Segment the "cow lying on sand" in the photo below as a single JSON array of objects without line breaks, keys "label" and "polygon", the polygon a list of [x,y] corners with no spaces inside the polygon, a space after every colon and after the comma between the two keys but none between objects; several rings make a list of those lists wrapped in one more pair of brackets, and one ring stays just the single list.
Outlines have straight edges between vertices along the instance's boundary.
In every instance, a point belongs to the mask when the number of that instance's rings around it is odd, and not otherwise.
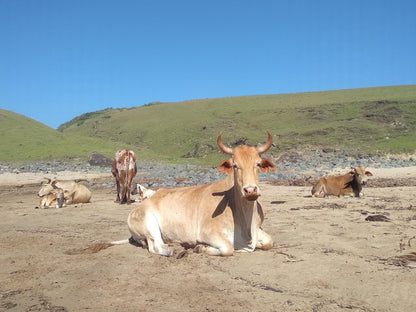
[{"label": "cow lying on sand", "polygon": [[119,202],[121,204],[125,203],[130,204],[131,202],[131,189],[132,181],[137,172],[137,168],[135,155],[133,151],[125,149],[126,150],[118,150],[115,154],[115,156],[112,162],[112,173],[116,180],[117,191],[117,195],[116,202]]},{"label": "cow lying on sand", "polygon": [[321,177],[315,184],[312,189],[312,197],[324,197],[328,195],[336,195],[334,196],[348,195],[352,196],[359,197],[362,190],[362,185],[365,185],[367,181],[367,177],[372,176],[371,172],[365,170],[364,166],[358,166],[351,169],[351,171],[344,175],[328,177]]},{"label": "cow lying on sand", "polygon": [[[270,249],[273,245],[273,239],[261,228],[266,211],[257,200],[260,194],[258,175],[260,170],[265,173],[276,171],[275,167],[268,159],[263,159],[259,156],[268,150],[272,144],[272,135],[268,132],[268,142],[258,147],[240,146],[232,149],[223,145],[220,134],[217,139],[217,143],[220,150],[225,153],[231,155],[230,159],[224,160],[216,169],[221,173],[228,174],[225,178],[215,183],[195,186],[171,189],[160,189],[151,197],[145,200],[129,214],[127,222],[133,240],[148,249],[151,253],[167,256],[173,256],[173,251],[168,243],[178,243],[186,248],[195,247],[195,252],[205,252],[210,255],[225,256],[233,256],[234,250],[252,252],[257,248],[265,250]],[[95,252],[110,246],[129,242],[125,240],[116,242],[97,244],[85,249],[85,252]]]},{"label": "cow lying on sand", "polygon": [[53,181],[48,178],[44,178],[48,181],[41,188],[38,194],[41,198],[42,197],[53,192],[54,189],[59,188],[63,189],[64,192],[65,204],[69,204],[88,203],[91,198],[91,193],[89,189],[85,186],[81,184],[77,183],[73,181],[59,181],[55,180]]},{"label": "cow lying on sand", "polygon": [[39,208],[47,208],[52,207],[61,208],[65,205],[64,190],[61,188],[56,187],[56,182],[58,181],[54,180],[51,184],[54,188],[49,192],[51,193],[46,194],[41,197],[40,198],[39,204]]},{"label": "cow lying on sand", "polygon": [[128,218],[128,226],[134,240],[143,246],[147,246],[150,252],[171,257],[173,251],[166,243],[176,242],[188,247],[195,246],[197,252],[205,252],[210,255],[231,256],[235,250],[246,251],[252,251],[256,248],[267,250],[273,246],[273,239],[266,233],[261,228],[265,215],[265,210],[257,200],[260,195],[258,180],[259,169],[263,172],[271,172],[276,170],[275,166],[267,159],[261,159],[260,155],[269,149],[272,144],[272,136],[268,131],[268,142],[256,148],[244,145],[232,149],[223,145],[220,134],[217,140],[218,147],[225,153],[231,155],[231,159],[224,160],[217,169],[220,173],[224,173],[228,176],[220,181],[210,184],[173,189],[160,189],[150,198],[146,200],[131,212]]}]

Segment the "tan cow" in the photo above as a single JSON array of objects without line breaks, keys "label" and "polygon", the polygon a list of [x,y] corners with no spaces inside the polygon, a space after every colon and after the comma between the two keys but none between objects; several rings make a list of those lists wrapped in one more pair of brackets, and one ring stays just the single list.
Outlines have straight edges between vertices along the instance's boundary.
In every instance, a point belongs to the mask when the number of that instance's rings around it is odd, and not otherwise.
[{"label": "tan cow", "polygon": [[125,203],[130,204],[131,202],[131,187],[132,181],[137,172],[137,168],[135,155],[133,151],[126,149],[124,150],[118,150],[115,154],[115,156],[112,162],[112,173],[116,180],[117,191],[117,195],[116,202],[119,202],[121,204]]},{"label": "tan cow", "polygon": [[365,185],[367,182],[367,177],[372,176],[371,172],[365,170],[364,166],[357,166],[345,175],[326,177],[321,177],[315,184],[312,189],[312,197],[324,197],[328,195],[336,195],[334,196],[348,195],[352,196],[359,197],[362,190],[362,185]]},{"label": "tan cow", "polygon": [[54,189],[59,188],[63,189],[64,193],[65,203],[69,204],[88,203],[91,198],[91,193],[89,189],[85,185],[77,183],[73,181],[62,181],[52,180],[46,177],[47,181],[41,188],[38,194],[41,197],[51,193]]},{"label": "tan cow", "polygon": [[195,247],[196,252],[205,252],[210,255],[227,256],[233,255],[234,250],[251,252],[257,248],[265,250],[270,249],[273,244],[272,238],[266,233],[261,228],[266,212],[257,200],[260,195],[258,176],[260,169],[263,173],[276,171],[275,167],[269,160],[260,158],[261,154],[268,150],[272,144],[272,136],[268,131],[268,142],[256,148],[244,145],[232,149],[223,145],[220,134],[217,139],[217,143],[221,151],[232,156],[231,159],[225,160],[217,167],[218,172],[228,174],[223,180],[210,184],[172,189],[159,189],[155,194],[133,210],[128,217],[128,226],[133,239],[143,246],[147,246],[150,252],[170,257],[174,252],[166,243],[175,242],[187,247]]},{"label": "tan cow", "polygon": [[64,194],[64,190],[61,188],[56,187],[56,182],[58,181],[54,180],[52,184],[53,188],[49,194],[43,195],[40,199],[39,204],[39,208],[47,208],[52,207],[61,208],[64,206],[65,202]]}]

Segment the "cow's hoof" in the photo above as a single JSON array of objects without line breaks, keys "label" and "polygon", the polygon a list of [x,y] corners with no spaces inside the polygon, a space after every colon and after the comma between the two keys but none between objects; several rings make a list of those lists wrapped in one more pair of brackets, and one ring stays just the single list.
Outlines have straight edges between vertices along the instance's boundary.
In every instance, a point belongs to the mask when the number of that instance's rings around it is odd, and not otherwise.
[{"label": "cow's hoof", "polygon": [[171,257],[173,254],[173,250],[166,244],[161,245],[158,249],[157,252],[157,253],[164,256]]},{"label": "cow's hoof", "polygon": [[193,252],[196,253],[203,253],[205,249],[205,246],[201,245],[198,245],[194,247]]},{"label": "cow's hoof", "polygon": [[188,254],[187,250],[184,250],[180,252],[176,255],[176,259],[181,259],[187,256]]}]

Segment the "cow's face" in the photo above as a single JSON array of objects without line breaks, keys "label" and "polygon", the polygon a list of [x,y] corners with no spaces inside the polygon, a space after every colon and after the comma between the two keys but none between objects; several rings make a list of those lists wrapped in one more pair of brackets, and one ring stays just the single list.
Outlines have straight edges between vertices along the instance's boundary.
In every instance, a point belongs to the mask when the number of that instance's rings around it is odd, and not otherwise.
[{"label": "cow's face", "polygon": [[44,184],[42,186],[39,192],[38,193],[39,196],[41,197],[48,194],[52,193],[52,192],[56,186],[54,185],[58,182],[56,180],[52,181],[50,179],[46,179],[49,180]]},{"label": "cow's face", "polygon": [[372,173],[368,171],[367,172],[363,166],[358,166],[354,168],[352,172],[354,173],[358,183],[364,185],[367,183],[368,177],[372,176]]},{"label": "cow's face", "polygon": [[256,200],[260,195],[260,190],[258,184],[258,175],[260,170],[264,173],[276,171],[276,167],[269,160],[260,158],[260,154],[269,148],[271,144],[271,136],[269,132],[269,138],[268,147],[263,146],[258,148],[246,146],[245,145],[237,147],[233,150],[224,147],[221,142],[219,137],[219,142],[218,144],[221,150],[232,155],[232,159],[224,160],[217,168],[218,172],[228,174],[233,173],[234,177],[234,186],[237,192],[239,192],[244,199],[251,201]]}]

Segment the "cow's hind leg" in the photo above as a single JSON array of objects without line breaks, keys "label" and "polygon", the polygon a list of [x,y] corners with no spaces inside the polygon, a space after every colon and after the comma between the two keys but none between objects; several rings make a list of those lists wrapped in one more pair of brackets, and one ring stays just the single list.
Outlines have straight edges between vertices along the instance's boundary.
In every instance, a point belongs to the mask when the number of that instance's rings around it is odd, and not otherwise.
[{"label": "cow's hind leg", "polygon": [[118,179],[116,179],[117,194],[116,201],[116,202],[120,202],[120,183]]},{"label": "cow's hind leg", "polygon": [[173,250],[166,244],[164,242],[162,238],[158,222],[156,217],[152,214],[148,214],[145,218],[145,225],[147,230],[149,234],[146,237],[149,249],[150,252],[158,254],[165,256],[173,256]]},{"label": "cow's hind leg", "polygon": [[143,212],[142,207],[139,208],[131,212],[128,218],[128,225],[131,233],[134,240],[142,245],[143,245],[144,240],[147,244],[149,252],[165,256],[173,256],[173,251],[168,245],[164,243],[160,230],[158,221],[156,216],[151,213],[147,213]]},{"label": "cow's hind leg", "polygon": [[130,169],[127,183],[127,191],[126,189],[127,195],[127,204],[130,204],[131,202],[131,186],[134,175],[133,169]]}]

